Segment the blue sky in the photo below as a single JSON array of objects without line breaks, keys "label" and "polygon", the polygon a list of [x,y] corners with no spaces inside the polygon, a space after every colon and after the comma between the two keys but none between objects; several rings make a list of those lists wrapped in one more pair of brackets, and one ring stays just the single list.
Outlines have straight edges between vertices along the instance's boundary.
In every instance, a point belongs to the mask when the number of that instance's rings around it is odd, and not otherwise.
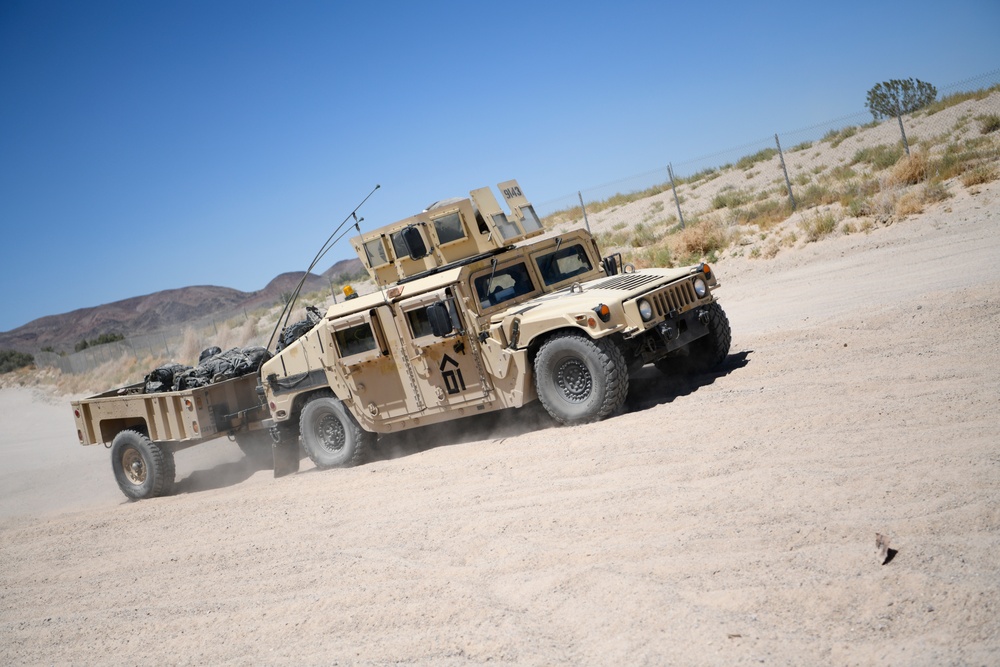
[{"label": "blue sky", "polygon": [[[368,229],[411,215],[431,202],[516,177],[533,202],[550,201],[595,186],[703,155],[863,110],[866,90],[881,80],[914,77],[942,86],[1000,68],[1000,1],[815,3],[521,2],[202,2],[0,0],[0,276],[5,286],[0,331],[10,330],[33,319],[166,289],[206,283],[254,291],[283,271],[302,270],[335,227],[377,183],[382,186],[360,212]],[[346,242],[331,252],[319,270],[352,254]]]}]

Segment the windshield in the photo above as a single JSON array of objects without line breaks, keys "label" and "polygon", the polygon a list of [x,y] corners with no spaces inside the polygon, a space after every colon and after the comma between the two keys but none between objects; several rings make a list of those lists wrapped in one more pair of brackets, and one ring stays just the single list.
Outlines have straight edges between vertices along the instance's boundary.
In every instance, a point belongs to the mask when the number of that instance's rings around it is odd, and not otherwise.
[{"label": "windshield", "polygon": [[474,280],[474,288],[481,307],[485,309],[529,293],[535,289],[526,265],[522,262],[498,270],[493,273],[487,273]]},{"label": "windshield", "polygon": [[582,244],[575,244],[564,248],[558,248],[554,251],[536,256],[535,260],[542,278],[547,286],[556,284],[578,275],[590,272],[593,267]]}]

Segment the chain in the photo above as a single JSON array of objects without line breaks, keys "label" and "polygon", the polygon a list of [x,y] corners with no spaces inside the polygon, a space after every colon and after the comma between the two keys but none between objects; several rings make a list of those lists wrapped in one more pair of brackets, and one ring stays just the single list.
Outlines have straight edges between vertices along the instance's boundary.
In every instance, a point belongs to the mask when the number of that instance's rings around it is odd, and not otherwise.
[{"label": "chain", "polygon": [[410,386],[410,388],[418,408],[420,411],[424,411],[426,407],[423,401],[422,396],[417,385],[412,366],[408,358],[404,343],[400,342],[399,347],[399,362],[405,367]]}]

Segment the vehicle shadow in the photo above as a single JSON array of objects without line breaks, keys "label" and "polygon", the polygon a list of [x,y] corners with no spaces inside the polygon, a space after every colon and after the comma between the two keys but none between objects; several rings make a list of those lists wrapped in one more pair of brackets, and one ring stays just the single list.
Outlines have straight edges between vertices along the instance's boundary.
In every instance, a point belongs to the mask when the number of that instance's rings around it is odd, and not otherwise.
[{"label": "vehicle shadow", "polygon": [[392,434],[385,434],[379,437],[365,462],[373,462],[395,459],[423,452],[441,446],[512,437],[548,428],[553,428],[558,425],[544,410],[537,401],[518,409],[508,409],[481,415],[475,415],[445,423],[416,428]]},{"label": "vehicle shadow", "polygon": [[178,495],[218,489],[242,483],[261,470],[267,470],[270,465],[266,462],[262,463],[249,458],[245,457],[239,460],[219,463],[210,468],[194,470],[182,479],[176,481],[173,487],[172,495]]},{"label": "vehicle shadow", "polygon": [[[443,446],[513,437],[559,426],[547,413],[538,401],[521,408],[471,416],[452,421],[379,436],[365,458],[365,464],[411,456]],[[631,376],[629,394],[619,414],[633,413],[673,402],[676,398],[686,396],[747,365],[753,349],[730,354],[719,368],[711,372],[697,375],[666,376],[650,364]],[[174,485],[173,494],[193,493],[222,488],[244,482],[257,472],[268,469],[268,464],[246,458],[220,463],[210,468],[194,470]],[[300,474],[319,470],[306,467]],[[300,449],[300,459],[307,460],[305,453]]]},{"label": "vehicle shadow", "polygon": [[631,376],[628,396],[621,412],[625,414],[644,410],[660,405],[669,404],[679,397],[690,395],[702,387],[713,384],[716,380],[746,366],[749,362],[749,356],[754,350],[747,350],[728,355],[722,365],[710,372],[692,375],[664,375],[652,365],[647,365]]},{"label": "vehicle shadow", "polygon": [[[380,436],[366,458],[366,463],[396,459],[424,452],[442,446],[512,437],[549,428],[556,428],[560,425],[549,416],[539,402],[535,401],[524,407],[468,417],[453,421]],[[752,350],[730,354],[720,367],[711,372],[697,375],[665,376],[650,364],[631,376],[629,394],[620,414],[635,412],[670,403],[677,397],[686,396],[747,365]]]}]

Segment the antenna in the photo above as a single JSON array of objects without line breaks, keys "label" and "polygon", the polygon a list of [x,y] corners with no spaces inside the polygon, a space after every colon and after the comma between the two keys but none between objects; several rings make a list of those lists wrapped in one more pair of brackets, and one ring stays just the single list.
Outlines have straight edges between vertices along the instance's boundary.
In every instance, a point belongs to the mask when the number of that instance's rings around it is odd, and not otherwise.
[{"label": "antenna", "polygon": [[[327,252],[342,238],[343,234],[336,236],[348,222],[353,219],[356,227],[364,218],[358,219],[356,213],[367,200],[380,188],[380,184],[376,184],[372,191],[352,210],[331,234],[319,250],[306,270],[278,318],[266,347],[270,349],[279,328],[286,326],[289,318],[305,281],[313,269]],[[350,232],[350,226],[344,233]],[[284,317],[284,323],[281,322]]]}]

